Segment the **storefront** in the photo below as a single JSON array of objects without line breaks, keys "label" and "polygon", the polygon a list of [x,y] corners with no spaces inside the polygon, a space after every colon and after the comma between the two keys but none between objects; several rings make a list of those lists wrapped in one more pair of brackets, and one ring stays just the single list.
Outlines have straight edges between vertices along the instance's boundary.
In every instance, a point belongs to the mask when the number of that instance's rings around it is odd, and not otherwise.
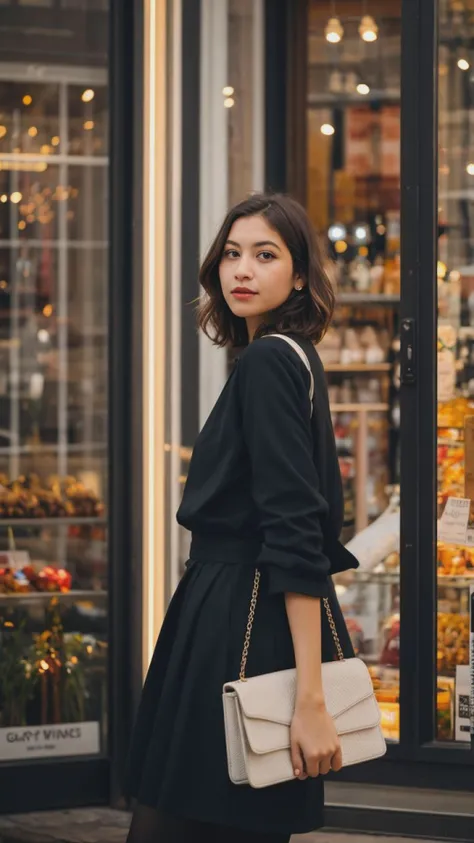
[{"label": "storefront", "polygon": [[180,26],[165,2],[117,3],[95,0],[6,0],[0,4],[0,611],[0,806],[2,812],[117,802],[132,719],[143,676],[164,611],[165,435],[165,266],[174,266],[173,231],[164,207],[175,213],[168,177],[175,174],[172,150],[174,110],[166,104],[177,83]]},{"label": "storefront", "polygon": [[[463,838],[471,837],[474,760],[469,729],[469,598],[474,559],[465,517],[463,541],[453,539],[448,498],[471,498],[470,416],[474,414],[471,202],[474,155],[472,120],[474,4],[471,0],[162,0],[116,4],[67,0],[0,3],[0,339],[1,477],[0,502],[0,787],[2,811],[116,801],[133,713],[166,605],[183,571],[190,539],[174,521],[195,437],[226,379],[230,358],[195,332],[198,263],[227,207],[253,189],[286,189],[304,202],[330,253],[339,299],[334,325],[320,348],[326,366],[346,497],[345,536],[361,560],[361,571],[337,584],[356,648],[371,668],[390,751],[382,761],[345,771],[327,787],[330,824]],[[418,788],[448,790],[447,804],[426,796]]]},{"label": "storefront", "polygon": [[[474,557],[465,514],[463,541],[453,533],[455,498],[471,498],[472,453],[468,445],[473,412],[471,180],[474,172],[474,137],[472,133],[474,4],[469,0],[320,0],[245,2],[201,0],[200,65],[195,56],[182,65],[196,110],[198,70],[200,138],[184,139],[183,164],[193,162],[199,173],[194,223],[199,226],[201,254],[226,207],[252,189],[286,189],[305,204],[330,253],[339,298],[334,324],[320,347],[327,373],[346,498],[345,537],[361,560],[361,571],[336,583],[357,650],[370,666],[389,745],[386,759],[342,772],[328,787],[328,820],[332,825],[467,839],[472,838],[474,767],[469,721],[469,609]],[[226,378],[228,358],[191,333],[191,314],[185,303],[196,293],[183,298],[182,339],[182,480],[195,435]],[[187,554],[187,539],[174,527],[180,554],[169,557],[174,585]],[[193,204],[183,201],[183,212],[189,221]]]}]

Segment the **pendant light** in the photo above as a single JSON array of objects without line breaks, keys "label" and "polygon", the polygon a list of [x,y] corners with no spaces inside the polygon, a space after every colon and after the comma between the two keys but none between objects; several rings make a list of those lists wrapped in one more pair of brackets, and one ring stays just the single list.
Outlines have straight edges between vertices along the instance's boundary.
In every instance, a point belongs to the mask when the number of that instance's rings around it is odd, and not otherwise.
[{"label": "pendant light", "polygon": [[362,40],[368,43],[376,41],[378,37],[378,27],[374,18],[369,14],[367,14],[367,5],[366,0],[364,0],[363,9],[363,14],[359,26],[359,34]]},{"label": "pendant light", "polygon": [[336,15],[335,0],[332,0],[331,7],[331,16],[327,23],[324,31],[326,40],[332,44],[336,44],[341,41],[344,33],[344,30],[340,20]]}]

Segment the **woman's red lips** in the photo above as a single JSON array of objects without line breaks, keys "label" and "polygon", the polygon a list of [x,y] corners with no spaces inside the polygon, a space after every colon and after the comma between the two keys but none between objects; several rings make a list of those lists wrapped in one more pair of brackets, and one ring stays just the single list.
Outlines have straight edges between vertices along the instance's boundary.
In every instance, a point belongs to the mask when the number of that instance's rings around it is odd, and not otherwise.
[{"label": "woman's red lips", "polygon": [[256,292],[253,291],[248,288],[242,287],[235,287],[232,291],[233,294],[252,295],[256,295]]}]

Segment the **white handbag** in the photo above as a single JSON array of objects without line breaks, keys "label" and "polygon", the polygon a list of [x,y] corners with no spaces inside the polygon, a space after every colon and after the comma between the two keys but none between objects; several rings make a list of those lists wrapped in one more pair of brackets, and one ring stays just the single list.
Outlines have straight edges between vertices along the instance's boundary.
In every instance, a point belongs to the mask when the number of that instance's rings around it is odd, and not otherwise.
[{"label": "white handbag", "polygon": [[[296,690],[296,668],[245,678],[245,671],[260,582],[260,571],[256,569],[239,676],[238,680],[225,683],[223,690],[223,700],[227,756],[229,777],[234,784],[248,784],[256,789],[295,779],[290,752],[290,727],[294,711]],[[378,758],[386,753],[386,746],[380,724],[380,713],[367,667],[360,659],[354,657],[345,660],[328,598],[323,598],[323,606],[331,629],[338,660],[322,664],[322,682],[327,711],[334,720],[342,751],[343,767]],[[299,345],[284,335],[274,335],[291,342],[311,373],[309,361]]]}]

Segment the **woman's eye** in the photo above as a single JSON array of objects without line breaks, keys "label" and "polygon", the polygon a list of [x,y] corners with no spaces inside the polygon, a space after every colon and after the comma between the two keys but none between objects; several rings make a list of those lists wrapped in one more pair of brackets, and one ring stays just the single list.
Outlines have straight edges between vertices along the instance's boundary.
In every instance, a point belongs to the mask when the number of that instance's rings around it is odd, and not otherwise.
[{"label": "woman's eye", "polygon": [[234,258],[239,256],[237,251],[234,249],[229,249],[224,252],[224,257]]},{"label": "woman's eye", "polygon": [[259,253],[258,257],[263,259],[266,262],[271,260],[275,257],[272,253],[267,251],[264,251]]}]

